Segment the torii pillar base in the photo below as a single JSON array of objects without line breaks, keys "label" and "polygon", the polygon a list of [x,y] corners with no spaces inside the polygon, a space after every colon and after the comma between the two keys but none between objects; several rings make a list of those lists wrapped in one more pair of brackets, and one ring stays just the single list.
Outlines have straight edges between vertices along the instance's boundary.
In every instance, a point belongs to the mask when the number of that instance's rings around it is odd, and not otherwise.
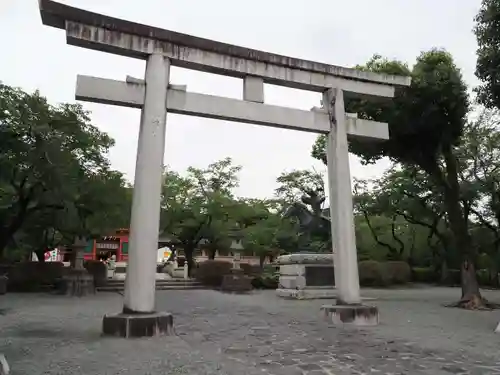
[{"label": "torii pillar base", "polygon": [[377,306],[373,306],[358,304],[360,305],[323,305],[321,309],[324,315],[324,319],[332,323],[337,326],[343,326],[347,325],[356,326],[376,326],[379,322],[379,312]]},{"label": "torii pillar base", "polygon": [[500,333],[500,324],[499,322],[494,332],[498,334]]},{"label": "torii pillar base", "polygon": [[131,314],[123,313],[115,315],[105,315],[103,321],[102,332],[104,336],[110,336],[128,338],[153,337],[157,336],[174,335],[173,318],[172,314],[163,312],[154,312],[156,313],[144,314]]}]

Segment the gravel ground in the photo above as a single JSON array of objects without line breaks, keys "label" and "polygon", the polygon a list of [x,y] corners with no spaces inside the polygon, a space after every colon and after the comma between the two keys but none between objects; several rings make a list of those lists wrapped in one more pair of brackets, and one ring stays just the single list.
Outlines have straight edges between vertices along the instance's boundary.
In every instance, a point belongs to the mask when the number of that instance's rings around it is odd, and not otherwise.
[{"label": "gravel ground", "polygon": [[[173,312],[177,336],[130,340],[99,337],[103,314],[121,311],[121,295],[104,293],[80,299],[46,295],[12,294],[0,297],[0,305],[4,315],[0,317],[0,352],[5,354],[11,366],[13,375],[29,374],[94,375],[132,374],[136,375],[179,374],[246,374],[328,375],[367,374],[500,374],[500,359],[496,359],[500,336],[492,333],[500,319],[500,311],[486,312],[472,312],[442,307],[443,303],[455,301],[460,290],[451,288],[415,288],[403,290],[363,290],[363,296],[378,298],[368,303],[379,305],[382,324],[371,328],[335,328],[320,319],[320,306],[331,301],[293,301],[278,299],[272,291],[256,292],[251,295],[230,295],[212,291],[164,291],[157,294],[158,310]],[[484,292],[487,298],[500,303],[500,292]]]}]

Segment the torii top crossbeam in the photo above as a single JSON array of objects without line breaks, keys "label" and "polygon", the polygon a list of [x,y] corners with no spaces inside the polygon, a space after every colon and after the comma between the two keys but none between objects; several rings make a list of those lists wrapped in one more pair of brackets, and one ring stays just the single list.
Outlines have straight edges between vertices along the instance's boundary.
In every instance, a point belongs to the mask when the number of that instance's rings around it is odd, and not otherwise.
[{"label": "torii top crossbeam", "polygon": [[170,59],[172,64],[181,67],[241,78],[252,76],[261,77],[266,83],[313,91],[322,92],[331,87],[339,87],[348,94],[390,97],[394,97],[394,86],[409,86],[410,78],[406,77],[373,73],[275,54],[228,44],[120,19],[72,7],[50,0],[38,0],[43,24],[66,30],[68,44],[136,58],[145,59],[153,52],[160,52]]}]

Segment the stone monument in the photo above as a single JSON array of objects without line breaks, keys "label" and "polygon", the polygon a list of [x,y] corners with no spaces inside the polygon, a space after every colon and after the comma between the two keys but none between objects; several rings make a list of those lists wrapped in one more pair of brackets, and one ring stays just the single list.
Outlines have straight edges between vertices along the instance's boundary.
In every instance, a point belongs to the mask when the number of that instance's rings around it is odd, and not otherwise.
[{"label": "stone monument", "polygon": [[[372,141],[388,139],[388,124],[347,116],[344,107],[344,95],[360,96],[366,99],[377,97],[390,98],[394,96],[395,86],[408,86],[412,80],[408,77],[385,75],[289,57],[192,36],[87,11],[49,0],[39,0],[42,22],[46,25],[64,30],[68,44],[146,61],[145,79],[128,78],[122,81],[83,76],[77,78],[76,99],[142,109],[132,209],[129,255],[123,313],[104,317],[104,333],[126,336],[142,336],[169,332],[173,322],[171,314],[155,312],[155,275],[159,220],[161,184],[167,112],[311,132],[328,135],[328,172],[332,235],[335,263],[335,281],[338,291],[338,308],[352,309],[361,303],[357,268],[348,153],[348,137]],[[169,83],[170,65],[238,78],[242,80],[243,100],[188,92],[185,86],[174,86]],[[324,93],[324,107],[307,111],[264,103],[264,83]]]},{"label": "stone monument", "polygon": [[298,299],[314,299],[327,298],[332,299],[336,297],[334,267],[333,254],[307,253],[297,253],[295,254],[278,256],[277,263],[280,267],[279,285],[275,293],[280,297]]}]

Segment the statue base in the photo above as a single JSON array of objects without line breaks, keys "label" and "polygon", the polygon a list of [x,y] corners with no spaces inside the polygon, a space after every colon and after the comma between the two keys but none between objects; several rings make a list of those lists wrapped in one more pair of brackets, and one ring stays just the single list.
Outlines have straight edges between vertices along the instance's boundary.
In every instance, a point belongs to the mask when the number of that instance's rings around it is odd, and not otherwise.
[{"label": "statue base", "polygon": [[140,314],[129,314],[123,313],[115,315],[105,315],[103,319],[102,331],[103,335],[127,338],[149,337],[169,335],[174,335],[175,333],[173,326],[173,317],[171,313],[158,312],[160,313]]},{"label": "statue base", "polygon": [[298,299],[331,299],[336,298],[333,259],[333,254],[301,253],[281,256],[277,259],[277,263],[280,267],[279,287],[276,291],[276,295],[281,298]]}]

